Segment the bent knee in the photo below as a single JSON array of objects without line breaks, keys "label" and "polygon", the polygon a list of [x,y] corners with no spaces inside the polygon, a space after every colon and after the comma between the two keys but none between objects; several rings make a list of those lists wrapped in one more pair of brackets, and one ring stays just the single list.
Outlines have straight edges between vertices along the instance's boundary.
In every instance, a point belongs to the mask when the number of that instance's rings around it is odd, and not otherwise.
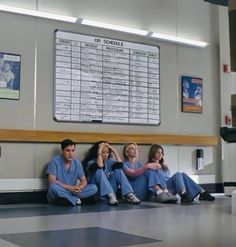
[{"label": "bent knee", "polygon": [[58,191],[56,190],[63,188],[57,183],[53,183],[49,185],[49,190],[54,191]]},{"label": "bent knee", "polygon": [[98,189],[96,185],[94,184],[90,184],[86,186],[89,186],[90,190],[92,190],[95,194],[98,190]]},{"label": "bent knee", "polygon": [[183,174],[180,172],[176,172],[175,175],[180,176]]}]

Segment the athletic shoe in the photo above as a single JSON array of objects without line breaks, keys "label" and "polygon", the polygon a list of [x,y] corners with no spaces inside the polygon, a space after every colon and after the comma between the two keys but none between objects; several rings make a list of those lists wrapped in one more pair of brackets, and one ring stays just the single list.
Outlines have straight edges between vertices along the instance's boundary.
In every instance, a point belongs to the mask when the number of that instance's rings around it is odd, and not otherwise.
[{"label": "athletic shoe", "polygon": [[111,205],[115,206],[118,205],[118,200],[117,202],[116,195],[114,193],[110,193],[108,196],[108,204]]},{"label": "athletic shoe", "polygon": [[190,203],[194,201],[195,200],[191,197],[190,197],[186,192],[182,194],[181,197],[181,202],[184,203]]},{"label": "athletic shoe", "polygon": [[166,193],[170,199],[170,203],[174,203],[178,201],[178,198],[174,195],[169,192],[166,192]]},{"label": "athletic shoe", "polygon": [[133,193],[128,193],[126,196],[126,201],[127,199],[128,203],[133,204],[138,204],[142,201],[140,199],[136,197]]},{"label": "athletic shoe", "polygon": [[216,200],[214,199],[216,198],[209,193],[210,192],[205,191],[201,193],[200,192],[199,200],[212,201]]},{"label": "athletic shoe", "polygon": [[76,202],[76,205],[81,205],[82,203],[79,197]]},{"label": "athletic shoe", "polygon": [[156,195],[156,202],[163,203],[170,203],[171,201],[171,200],[167,193],[163,192],[161,193]]}]

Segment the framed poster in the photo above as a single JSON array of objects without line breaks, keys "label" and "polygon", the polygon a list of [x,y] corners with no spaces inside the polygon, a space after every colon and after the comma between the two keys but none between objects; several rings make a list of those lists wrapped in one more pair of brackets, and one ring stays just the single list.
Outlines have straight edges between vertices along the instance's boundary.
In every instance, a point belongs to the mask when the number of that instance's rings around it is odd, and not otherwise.
[{"label": "framed poster", "polygon": [[1,52],[0,53],[0,98],[9,99],[19,99],[20,97],[20,72],[21,56],[19,55],[12,54]]},{"label": "framed poster", "polygon": [[203,82],[202,78],[186,76],[182,76],[182,81],[181,79],[182,85],[182,112],[201,113],[202,113],[203,109]]},{"label": "framed poster", "polygon": [[155,45],[149,45],[121,40],[87,35],[57,30],[55,31],[54,48],[54,119],[58,121],[98,123],[138,124],[145,125],[160,125],[160,102],[159,98],[160,92],[159,63],[159,47]]}]

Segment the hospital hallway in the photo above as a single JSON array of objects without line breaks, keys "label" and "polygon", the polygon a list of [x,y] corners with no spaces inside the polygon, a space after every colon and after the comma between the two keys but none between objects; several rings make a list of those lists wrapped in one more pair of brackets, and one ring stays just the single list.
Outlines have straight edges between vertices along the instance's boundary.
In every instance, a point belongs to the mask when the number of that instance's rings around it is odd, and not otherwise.
[{"label": "hospital hallway", "polygon": [[172,204],[163,204],[152,202],[143,202],[139,205],[132,205],[124,202],[115,207],[110,206],[105,203],[98,203],[94,205],[82,205],[74,207],[66,206],[60,206],[45,204],[18,204],[0,205],[0,247],[73,247],[77,246],[86,247],[117,247],[121,246],[144,247],[236,247],[236,215],[231,215],[231,198],[227,197],[222,194],[216,194],[216,200],[213,202],[205,202],[195,199],[194,203],[190,205]]}]

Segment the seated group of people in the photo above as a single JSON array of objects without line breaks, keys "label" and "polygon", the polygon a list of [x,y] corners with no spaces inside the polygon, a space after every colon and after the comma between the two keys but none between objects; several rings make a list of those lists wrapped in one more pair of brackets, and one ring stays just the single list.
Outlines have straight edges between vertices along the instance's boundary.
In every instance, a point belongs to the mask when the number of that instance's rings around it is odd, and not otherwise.
[{"label": "seated group of people", "polygon": [[48,165],[46,173],[49,183],[47,198],[50,203],[78,205],[82,203],[97,200],[107,200],[109,205],[118,205],[117,190],[119,189],[121,193],[121,198],[132,204],[138,204],[143,200],[150,200],[151,198],[160,203],[173,203],[177,202],[179,196],[182,203],[191,203],[199,194],[199,200],[214,201],[214,197],[191,179],[187,174],[178,172],[171,176],[169,168],[164,162],[164,152],[163,147],[157,144],[152,145],[149,151],[147,164],[142,164],[138,159],[138,149],[137,144],[133,143],[126,144],[123,151],[124,159],[123,162],[117,151],[108,143],[104,141],[97,142],[91,147],[82,163],[74,157],[76,145],[72,140],[66,139],[61,142],[61,148],[62,154],[55,156]]}]

